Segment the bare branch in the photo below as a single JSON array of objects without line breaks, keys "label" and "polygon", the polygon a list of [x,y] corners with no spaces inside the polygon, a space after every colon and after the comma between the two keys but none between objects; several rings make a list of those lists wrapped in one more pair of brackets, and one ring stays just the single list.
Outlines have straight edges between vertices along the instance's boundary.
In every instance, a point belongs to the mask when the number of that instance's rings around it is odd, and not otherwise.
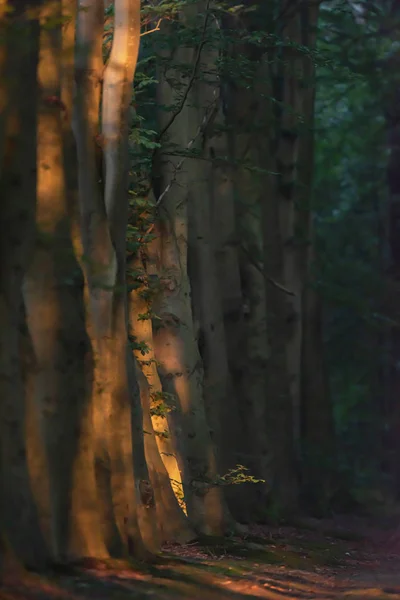
[{"label": "bare branch", "polygon": [[263,275],[265,279],[275,287],[285,293],[291,296],[296,296],[296,294],[279,283],[267,275],[265,273],[262,264],[255,260],[248,250],[248,249],[241,245],[241,249],[246,255],[249,259],[252,265]]},{"label": "bare branch", "polygon": [[162,138],[174,122],[177,117],[182,111],[194,82],[196,77],[197,71],[200,61],[202,50],[206,42],[206,33],[209,20],[209,14],[210,0],[208,0],[206,7],[206,15],[203,27],[201,40],[197,50],[196,58],[194,64],[191,76],[182,98],[178,108],[171,116],[168,122],[163,128],[159,134],[158,139],[159,140]]},{"label": "bare branch", "polygon": [[[206,130],[208,125],[213,119],[218,109],[218,105],[215,100],[207,109],[202,121],[193,137],[186,146],[186,150],[190,150],[200,135]],[[166,195],[170,190],[172,186],[176,181],[178,173],[182,167],[188,156],[184,156],[176,166],[175,169],[174,176],[160,195],[156,202],[156,208],[158,208]]]},{"label": "bare branch", "polygon": [[143,37],[144,36],[160,30],[160,26],[161,24],[163,19],[161,18],[160,18],[157,23],[156,27],[152,29],[141,33],[140,36],[141,37]]}]

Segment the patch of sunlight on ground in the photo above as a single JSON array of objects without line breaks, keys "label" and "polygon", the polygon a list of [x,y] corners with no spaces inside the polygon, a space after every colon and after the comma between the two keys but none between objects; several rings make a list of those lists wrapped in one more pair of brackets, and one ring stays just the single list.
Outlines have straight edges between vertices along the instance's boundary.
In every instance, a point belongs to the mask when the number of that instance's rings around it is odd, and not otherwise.
[{"label": "patch of sunlight on ground", "polygon": [[150,564],[137,563],[133,561],[88,560],[74,568],[66,568],[45,576],[29,575],[26,580],[20,577],[0,585],[0,600],[145,600],[149,598],[160,600],[253,600],[260,598],[267,600],[333,600],[337,598],[352,600],[400,600],[400,553],[389,560],[387,556],[376,557],[373,546],[366,549],[360,542],[339,540],[323,535],[316,537],[303,531],[281,528],[274,532],[266,527],[263,537],[251,535],[244,539],[237,538],[223,539],[202,538],[199,542],[180,546],[167,546],[163,555]]}]

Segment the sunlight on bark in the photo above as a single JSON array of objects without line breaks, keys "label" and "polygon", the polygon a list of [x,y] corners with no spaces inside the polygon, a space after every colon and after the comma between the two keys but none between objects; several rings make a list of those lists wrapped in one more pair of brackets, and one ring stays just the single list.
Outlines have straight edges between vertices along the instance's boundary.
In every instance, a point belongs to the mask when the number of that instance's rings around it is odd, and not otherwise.
[{"label": "sunlight on bark", "polygon": [[[138,320],[139,315],[148,313],[149,307],[147,303],[141,296],[140,291],[134,289],[130,294],[129,308],[130,310],[130,321],[132,332],[138,342],[144,345],[147,351],[144,357],[139,350],[134,351],[136,358],[149,385],[150,394],[161,394],[163,390],[156,367],[153,340],[153,330],[151,318]],[[165,416],[151,415],[152,426],[155,434],[158,449],[163,462],[170,478],[172,487],[177,498],[183,510],[186,512],[186,507],[183,498],[182,479],[177,460],[171,440],[168,422]]]}]

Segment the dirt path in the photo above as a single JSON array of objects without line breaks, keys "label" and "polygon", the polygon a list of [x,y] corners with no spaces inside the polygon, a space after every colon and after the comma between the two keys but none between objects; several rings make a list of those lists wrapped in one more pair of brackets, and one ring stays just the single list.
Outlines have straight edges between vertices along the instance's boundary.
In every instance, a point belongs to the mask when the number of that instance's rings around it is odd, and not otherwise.
[{"label": "dirt path", "polygon": [[339,598],[358,600],[379,599],[391,600],[400,599],[400,546],[389,531],[364,523],[350,527],[331,522],[307,521],[299,527],[253,527],[246,539],[208,540],[183,547],[166,547],[163,555],[155,565],[147,566],[118,562],[91,562],[78,569],[53,574],[45,578],[33,574],[23,579],[11,578],[0,585],[0,600],[90,600],[126,600],[130,599],[181,600],[249,600],[257,598],[272,600],[329,600]]}]

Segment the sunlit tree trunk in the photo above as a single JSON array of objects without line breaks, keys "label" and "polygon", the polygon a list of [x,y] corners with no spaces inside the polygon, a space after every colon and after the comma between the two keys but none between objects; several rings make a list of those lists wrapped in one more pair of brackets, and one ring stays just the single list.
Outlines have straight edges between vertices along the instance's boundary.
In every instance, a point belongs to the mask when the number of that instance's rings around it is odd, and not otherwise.
[{"label": "sunlit tree trunk", "polygon": [[[140,273],[142,284],[138,286],[137,282],[130,294],[130,327],[137,346],[146,349],[142,352],[138,348],[135,352],[137,360],[148,383],[150,392],[150,404],[161,404],[165,409],[169,408],[163,400],[163,391],[160,379],[158,374],[154,352],[152,321],[151,317],[152,311],[152,303],[145,298],[150,291],[149,282],[154,273],[151,257],[151,251],[147,248],[143,250],[146,256],[146,268],[140,259],[135,261],[134,266],[136,273]],[[172,486],[178,496],[182,496],[182,487],[181,476],[176,455],[177,450],[174,446],[170,433],[170,428],[165,411],[155,411],[151,417],[152,425],[156,438],[158,450],[170,477]]]},{"label": "sunlit tree trunk", "polygon": [[36,194],[36,111],[37,84],[36,75],[39,47],[39,25],[37,19],[25,19],[24,12],[35,3],[20,2],[11,14],[5,10],[11,6],[4,2],[0,8],[0,24],[2,39],[0,50],[0,66],[1,72],[0,95],[1,110],[0,125],[0,258],[1,262],[0,277],[0,537],[0,566],[7,569],[9,565],[4,562],[4,554],[9,550],[15,554],[16,558],[33,567],[43,567],[48,556],[46,545],[40,530],[36,506],[31,487],[27,463],[26,418],[26,402],[21,370],[20,351],[21,285],[33,250]]},{"label": "sunlit tree trunk", "polygon": [[73,251],[67,194],[67,183],[64,156],[64,120],[69,119],[61,100],[64,58],[61,26],[46,27],[46,22],[60,22],[62,7],[60,2],[49,2],[43,6],[40,45],[39,80],[41,88],[38,112],[38,141],[37,160],[38,166],[36,232],[36,246],[32,261],[24,282],[23,292],[29,330],[32,340],[36,363],[33,388],[33,402],[40,414],[41,432],[44,440],[49,484],[45,485],[45,473],[36,473],[35,486],[39,505],[45,506],[46,502],[40,496],[49,491],[50,524],[49,529],[54,560],[92,555],[99,556],[107,554],[102,542],[92,455],[85,450],[87,430],[86,413],[90,410],[87,399],[89,392],[86,370],[91,367],[87,360],[90,349],[84,326],[83,279]]},{"label": "sunlit tree trunk", "polygon": [[195,538],[195,534],[193,530],[190,526],[187,518],[178,502],[177,496],[175,495],[171,484],[170,477],[161,457],[157,440],[157,436],[153,429],[152,420],[150,412],[151,400],[151,394],[149,385],[146,378],[138,366],[138,379],[142,403],[145,452],[147,462],[151,481],[153,486],[156,504],[157,517],[159,523],[163,541],[172,541],[180,543],[185,543]]},{"label": "sunlit tree trunk", "polygon": [[[96,439],[96,464],[99,487],[108,499],[103,517],[106,527],[106,537],[113,554],[128,550],[142,556],[145,548],[156,552],[158,547],[158,532],[154,498],[144,454],[142,413],[133,357],[128,346],[128,318],[127,311],[125,239],[128,213],[127,187],[129,114],[140,36],[140,1],[119,0],[115,3],[114,36],[110,58],[104,71],[101,120],[101,136],[98,129],[100,93],[103,76],[102,49],[103,15],[103,2],[93,0],[78,14],[75,131],[78,152],[80,216],[89,307],[90,333],[94,350],[95,369],[94,388],[94,423]],[[104,161],[104,182],[99,169],[98,145],[102,146]]]},{"label": "sunlit tree trunk", "polygon": [[157,369],[154,351],[152,324],[152,303],[149,298],[152,294],[150,281],[155,274],[152,258],[152,243],[139,251],[139,256],[131,263],[136,279],[129,296],[130,322],[130,329],[137,347],[135,354],[138,365],[138,377],[143,411],[145,454],[155,493],[158,519],[164,540],[183,542],[194,538],[194,533],[183,511],[185,507],[183,499],[182,480],[177,458],[178,449],[174,446],[166,411],[170,408],[164,400],[163,390]]}]

